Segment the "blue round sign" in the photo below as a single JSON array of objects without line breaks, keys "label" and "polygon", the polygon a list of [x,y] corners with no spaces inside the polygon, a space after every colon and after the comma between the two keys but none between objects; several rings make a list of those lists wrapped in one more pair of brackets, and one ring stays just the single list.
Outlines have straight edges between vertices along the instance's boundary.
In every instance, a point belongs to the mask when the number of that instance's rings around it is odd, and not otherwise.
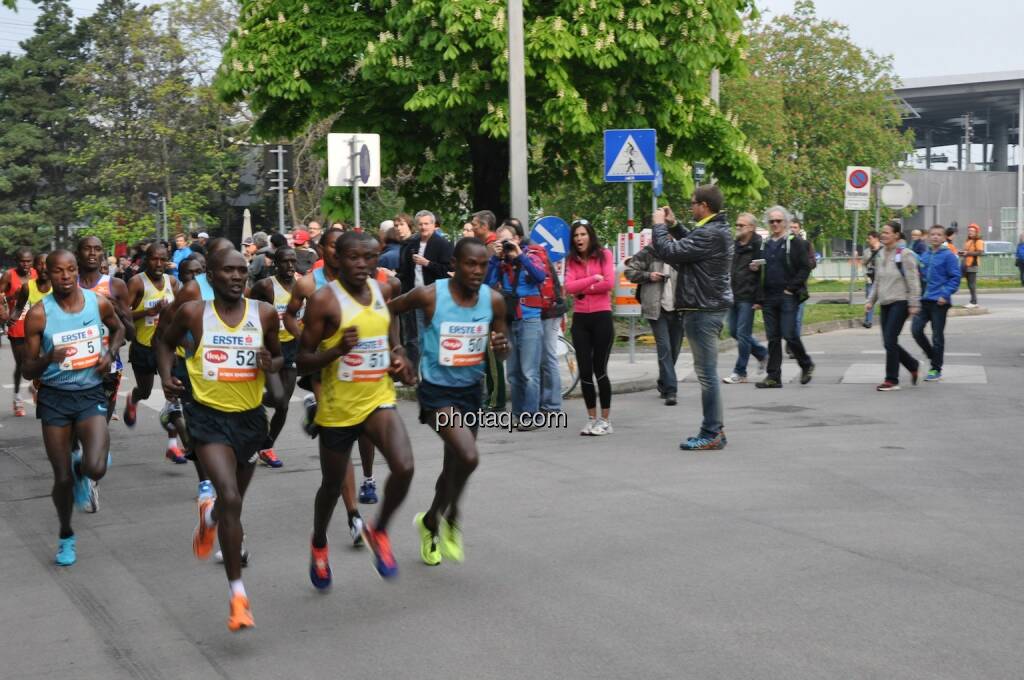
[{"label": "blue round sign", "polygon": [[565,220],[556,216],[546,216],[536,221],[533,226],[529,235],[532,242],[542,246],[547,250],[550,262],[558,262],[566,257],[570,243],[570,226]]}]

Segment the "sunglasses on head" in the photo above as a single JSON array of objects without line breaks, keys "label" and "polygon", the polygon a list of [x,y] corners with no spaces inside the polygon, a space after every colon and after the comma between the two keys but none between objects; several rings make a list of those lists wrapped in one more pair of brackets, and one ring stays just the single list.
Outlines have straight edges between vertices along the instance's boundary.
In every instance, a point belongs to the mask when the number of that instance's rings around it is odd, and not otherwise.
[{"label": "sunglasses on head", "polygon": [[585,219],[577,219],[573,221],[572,225],[573,227],[578,226],[589,226],[589,221]]}]

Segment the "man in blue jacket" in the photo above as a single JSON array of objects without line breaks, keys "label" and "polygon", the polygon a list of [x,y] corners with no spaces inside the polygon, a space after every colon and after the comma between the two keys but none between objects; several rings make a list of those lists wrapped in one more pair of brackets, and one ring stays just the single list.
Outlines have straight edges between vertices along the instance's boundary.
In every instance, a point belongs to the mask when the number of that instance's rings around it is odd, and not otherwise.
[{"label": "man in blue jacket", "polygon": [[[946,245],[945,229],[941,224],[930,227],[928,238],[930,248],[919,256],[918,269],[922,280],[921,310],[912,321],[912,333],[915,340],[930,360],[931,368],[924,380],[932,382],[941,380],[944,350],[944,329],[953,294],[958,290],[961,277],[959,259]],[[932,343],[925,334],[925,327],[930,322],[932,326]]]}]

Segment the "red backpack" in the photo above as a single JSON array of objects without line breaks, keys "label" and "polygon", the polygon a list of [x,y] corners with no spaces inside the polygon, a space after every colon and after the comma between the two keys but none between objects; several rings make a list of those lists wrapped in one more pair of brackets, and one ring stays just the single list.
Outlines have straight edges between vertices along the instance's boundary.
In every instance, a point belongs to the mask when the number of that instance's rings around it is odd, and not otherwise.
[{"label": "red backpack", "polygon": [[557,318],[565,314],[567,310],[559,278],[545,248],[535,244],[529,244],[527,248],[528,252],[535,255],[543,261],[547,275],[539,287],[539,295],[533,296],[526,296],[521,299],[521,303],[531,307],[541,308],[542,312],[542,319]]}]

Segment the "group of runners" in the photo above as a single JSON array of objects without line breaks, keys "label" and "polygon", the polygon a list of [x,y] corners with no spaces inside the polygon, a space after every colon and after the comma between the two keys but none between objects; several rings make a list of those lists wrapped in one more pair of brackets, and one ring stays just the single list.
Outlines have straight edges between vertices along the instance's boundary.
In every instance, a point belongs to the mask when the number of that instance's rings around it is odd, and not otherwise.
[{"label": "group of runners", "polygon": [[[227,239],[209,241],[206,256],[190,258],[190,274],[183,283],[166,274],[167,248],[156,242],[146,251],[145,270],[126,283],[102,273],[103,245],[95,236],[81,239],[75,253],[60,249],[38,258],[19,250],[13,309],[23,325],[15,354],[18,376],[32,382],[45,448],[54,473],[52,496],[60,526],[55,563],[68,567],[77,561],[71,510],[98,511],[98,485],[111,463],[108,423],[116,407],[121,372],[120,351],[127,340],[136,386],[126,395],[123,422],[134,428],[139,403],[149,398],[158,376],[166,402],[159,420],[168,433],[167,458],[180,465],[192,460],[199,478],[193,554],[208,560],[218,543],[230,589],[228,629],[236,631],[255,625],[241,573],[248,555],[243,547],[242,506],[258,460],[274,468],[282,464],[272,448],[287,419],[288,405],[297,383],[307,389],[304,430],[318,438],[322,477],[314,502],[309,571],[312,586],[326,590],[332,582],[327,533],[339,496],[346,508],[352,542],[366,545],[379,576],[388,579],[399,573],[387,531],[411,484],[414,469],[411,443],[396,406],[395,379],[417,387],[420,422],[432,427],[443,441],[444,457],[430,508],[415,515],[423,563],[464,560],[459,499],[478,462],[475,427],[464,427],[456,414],[480,411],[487,347],[501,358],[509,351],[503,297],[483,284],[489,253],[483,241],[465,237],[454,248],[454,276],[399,296],[398,282],[376,267],[380,244],[369,234],[331,229],[322,236],[323,264],[297,279],[294,250],[277,248],[275,276],[247,289],[247,262]],[[359,498],[377,501],[371,482],[374,451],[378,449],[390,468],[374,521],[359,516],[351,450],[358,442],[365,480]],[[414,310],[423,311],[425,327],[419,367],[411,365],[399,340],[398,314]]]}]

